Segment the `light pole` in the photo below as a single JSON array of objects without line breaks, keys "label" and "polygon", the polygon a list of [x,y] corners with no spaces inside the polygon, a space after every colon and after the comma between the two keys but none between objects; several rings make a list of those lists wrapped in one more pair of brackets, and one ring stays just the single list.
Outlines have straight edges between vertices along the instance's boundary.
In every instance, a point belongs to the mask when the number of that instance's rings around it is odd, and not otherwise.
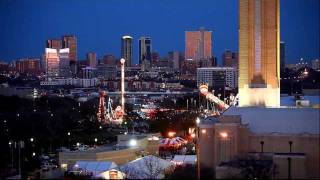
[{"label": "light pole", "polygon": [[196,143],[196,151],[197,155],[196,153],[197,159],[197,180],[200,180],[200,150],[199,139],[200,141],[199,132],[199,125],[201,121],[199,117],[197,117],[196,120],[196,138],[197,136]]},{"label": "light pole", "polygon": [[68,141],[69,149],[71,149],[71,142],[70,137],[71,133],[69,132],[67,133],[68,137]]}]

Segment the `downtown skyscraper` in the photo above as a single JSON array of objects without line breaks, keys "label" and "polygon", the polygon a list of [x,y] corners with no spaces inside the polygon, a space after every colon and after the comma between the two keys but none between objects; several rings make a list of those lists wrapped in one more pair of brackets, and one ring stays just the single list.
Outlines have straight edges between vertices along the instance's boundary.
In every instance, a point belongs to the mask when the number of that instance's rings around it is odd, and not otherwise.
[{"label": "downtown skyscraper", "polygon": [[241,0],[239,3],[239,106],[280,106],[280,6],[279,0]]},{"label": "downtown skyscraper", "polygon": [[133,50],[133,38],[130,36],[126,35],[121,38],[121,58],[124,58],[125,60],[125,65],[126,67],[130,67],[132,66]]},{"label": "downtown skyscraper", "polygon": [[201,60],[205,59],[207,60],[211,58],[212,56],[212,33],[211,31],[207,31],[203,28],[199,28],[201,29],[198,31],[186,31],[185,34],[185,58],[188,59],[197,60]]},{"label": "downtown skyscraper", "polygon": [[151,42],[151,38],[149,37],[140,37],[139,42],[139,64],[140,64],[145,60],[147,61],[151,61],[151,51],[152,47]]}]

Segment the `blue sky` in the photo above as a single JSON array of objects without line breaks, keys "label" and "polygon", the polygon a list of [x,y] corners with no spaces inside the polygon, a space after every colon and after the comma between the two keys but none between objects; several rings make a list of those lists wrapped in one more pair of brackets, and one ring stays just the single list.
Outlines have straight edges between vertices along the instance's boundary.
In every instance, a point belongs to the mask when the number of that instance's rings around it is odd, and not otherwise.
[{"label": "blue sky", "polygon": [[[44,51],[45,39],[58,38],[66,34],[75,34],[78,39],[78,59],[84,59],[87,51],[96,51],[100,59],[105,54],[120,55],[120,39],[122,35],[128,34],[134,37],[134,61],[138,63],[137,58],[138,37],[146,35],[152,38],[153,50],[159,52],[163,57],[170,50],[184,51],[184,30],[196,30],[202,26],[213,32],[213,53],[220,61],[223,52],[227,49],[238,51],[238,0],[0,0],[0,60],[9,61],[13,59],[25,57],[40,57]],[[318,0],[281,0],[281,40],[286,42],[286,54],[288,63],[292,63],[302,57],[308,60],[319,58],[319,40],[320,4]]]}]

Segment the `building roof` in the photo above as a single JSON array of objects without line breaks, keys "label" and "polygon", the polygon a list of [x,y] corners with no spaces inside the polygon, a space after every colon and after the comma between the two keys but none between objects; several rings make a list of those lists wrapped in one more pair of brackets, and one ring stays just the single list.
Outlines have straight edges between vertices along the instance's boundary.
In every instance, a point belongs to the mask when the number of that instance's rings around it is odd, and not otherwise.
[{"label": "building roof", "polygon": [[320,115],[319,109],[313,108],[274,108],[252,107],[232,107],[225,111],[224,115],[241,115],[241,122],[244,124],[248,124],[250,131],[257,133],[273,133],[296,134],[300,134],[304,133],[315,134],[320,135],[320,127],[319,123]]},{"label": "building roof", "polygon": [[97,174],[113,169],[117,168],[117,166],[114,162],[108,161],[77,161],[74,167],[74,168],[79,169],[80,169],[84,170],[88,172],[92,172],[93,174]]},{"label": "building roof", "polygon": [[127,177],[130,179],[160,179],[164,178],[164,170],[174,165],[172,162],[162,159],[152,155],[148,155],[148,156],[143,157],[132,161],[120,167],[121,171],[126,173]]}]

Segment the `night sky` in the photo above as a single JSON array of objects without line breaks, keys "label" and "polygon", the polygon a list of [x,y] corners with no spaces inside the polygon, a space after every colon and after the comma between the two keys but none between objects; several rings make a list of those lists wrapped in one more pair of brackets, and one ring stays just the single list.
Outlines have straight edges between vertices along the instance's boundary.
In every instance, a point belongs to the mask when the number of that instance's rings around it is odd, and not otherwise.
[{"label": "night sky", "polygon": [[[85,54],[89,51],[96,51],[100,59],[105,54],[113,54],[119,57],[120,53],[120,39],[122,35],[128,34],[134,37],[134,61],[137,62],[138,38],[143,35],[152,37],[153,51],[157,51],[163,56],[173,50],[184,51],[184,30],[196,30],[202,26],[209,30],[213,31],[213,53],[221,61],[222,53],[227,49],[238,51],[238,0],[0,0],[0,60],[8,61],[19,58],[28,57],[40,57],[45,47],[45,40],[52,38],[58,38],[66,34],[75,34],[78,39],[78,59],[85,59]],[[319,53],[320,31],[319,25],[320,19],[320,5],[319,0],[281,0],[281,40],[286,42],[286,56],[288,63],[293,63],[302,57],[308,61],[320,57]]]}]

